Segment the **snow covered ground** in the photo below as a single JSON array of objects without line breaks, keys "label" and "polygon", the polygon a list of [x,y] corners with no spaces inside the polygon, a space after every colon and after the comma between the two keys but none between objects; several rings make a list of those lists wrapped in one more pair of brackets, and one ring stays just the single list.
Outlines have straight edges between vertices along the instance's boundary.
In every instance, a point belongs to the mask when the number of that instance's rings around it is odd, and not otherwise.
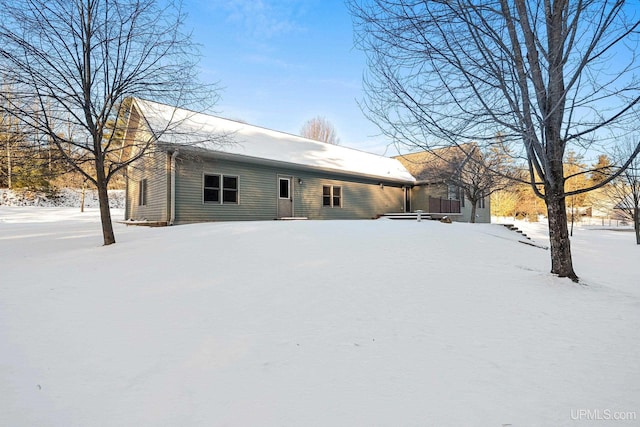
[{"label": "snow covered ground", "polygon": [[[520,243],[518,234],[499,225],[401,221],[285,221],[200,224],[161,228],[115,226],[118,244],[103,248],[96,209],[81,214],[75,208],[0,207],[0,426],[613,426],[640,425],[640,250],[630,232],[577,228],[572,243],[577,271],[587,286],[549,275],[549,251]],[[544,224],[518,224],[539,243],[546,244]]]}]

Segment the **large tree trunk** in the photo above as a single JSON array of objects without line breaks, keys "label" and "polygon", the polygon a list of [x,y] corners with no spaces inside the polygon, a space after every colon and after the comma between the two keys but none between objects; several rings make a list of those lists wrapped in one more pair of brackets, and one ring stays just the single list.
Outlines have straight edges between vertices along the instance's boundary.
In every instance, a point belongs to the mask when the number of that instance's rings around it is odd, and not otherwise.
[{"label": "large tree trunk", "polygon": [[549,227],[550,246],[552,266],[551,273],[558,275],[560,277],[566,277],[576,282],[578,281],[578,277],[573,269],[569,235],[568,234],[566,207],[565,197],[561,196],[560,197],[547,193],[547,208]]},{"label": "large tree trunk", "polygon": [[111,219],[107,187],[108,183],[104,171],[104,165],[96,159],[96,183],[98,192],[100,212],[104,245],[108,245],[116,243]]},{"label": "large tree trunk", "polygon": [[104,245],[108,245],[116,243],[110,214],[108,195],[107,188],[106,184],[98,186],[98,194],[99,198],[100,212],[103,235]]}]

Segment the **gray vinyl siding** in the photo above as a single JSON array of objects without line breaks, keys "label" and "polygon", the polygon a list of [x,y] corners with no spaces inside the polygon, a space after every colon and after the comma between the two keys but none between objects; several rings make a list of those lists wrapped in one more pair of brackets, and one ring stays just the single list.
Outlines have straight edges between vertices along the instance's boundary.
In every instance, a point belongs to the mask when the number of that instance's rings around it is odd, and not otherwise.
[{"label": "gray vinyl siding", "polygon": [[[476,208],[476,223],[491,223],[490,206],[490,197],[485,197],[485,207],[483,208],[480,207]],[[470,200],[465,200],[465,206],[461,208],[462,217],[461,221],[470,222],[472,206]]]},{"label": "gray vinyl siding", "polygon": [[[277,208],[276,201],[276,172],[260,166],[214,159],[189,159],[178,156],[176,163],[176,208],[175,219],[176,223],[240,220],[266,220],[275,218]],[[203,202],[203,180],[204,174],[213,174],[238,176],[238,204],[207,203]]]},{"label": "gray vinyl siding", "polygon": [[[306,173],[300,175],[303,181],[302,186],[294,179],[295,198],[294,205],[295,215],[316,219],[368,219],[375,218],[385,213],[394,212],[402,212],[404,203],[404,189],[400,186],[393,186],[389,183],[380,186],[379,182],[332,177],[322,174]],[[323,206],[323,189],[324,185],[340,186],[342,195],[341,207],[333,207]]]},{"label": "gray vinyl siding", "polygon": [[[177,157],[176,168],[176,223],[241,220],[272,220],[277,218],[278,176],[292,176],[293,206],[293,216],[314,219],[356,219],[373,218],[387,212],[397,212],[402,211],[404,196],[403,189],[398,184],[394,186],[388,183],[381,187],[379,181],[342,177],[321,172],[248,163],[210,158],[205,159]],[[204,174],[232,175],[238,177],[238,204],[203,203],[203,178]],[[333,185],[342,187],[342,207],[322,207],[322,193],[323,185]]]},{"label": "gray vinyl siding", "polygon": [[[150,152],[132,166],[128,168],[127,195],[127,203],[125,215],[126,219],[156,221],[167,221],[168,211],[169,157],[167,153],[162,151]],[[138,205],[140,187],[140,183],[143,179],[147,179],[146,205]]]}]

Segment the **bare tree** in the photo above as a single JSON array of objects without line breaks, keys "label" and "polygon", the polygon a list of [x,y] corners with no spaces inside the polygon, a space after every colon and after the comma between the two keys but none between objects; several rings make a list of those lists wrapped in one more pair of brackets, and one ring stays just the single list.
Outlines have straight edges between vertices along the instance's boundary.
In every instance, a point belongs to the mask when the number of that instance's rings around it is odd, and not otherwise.
[{"label": "bare tree", "polygon": [[331,123],[326,118],[321,116],[318,116],[305,122],[301,130],[301,136],[318,141],[336,145],[340,142],[335,129]]},{"label": "bare tree", "polygon": [[506,177],[515,175],[506,152],[502,150],[500,145],[493,146],[484,152],[474,144],[469,144],[470,150],[465,151],[464,156],[459,157],[456,162],[451,163],[447,180],[463,190],[466,197],[472,204],[470,222],[475,223],[476,209],[485,198],[489,198],[493,193],[507,189],[513,186],[514,182]]},{"label": "bare tree", "polygon": [[484,199],[489,197],[495,192],[508,189],[513,185],[513,181],[507,177],[515,174],[508,152],[504,151],[504,146],[497,144],[484,152],[474,143],[438,149],[422,153],[420,162],[417,166],[411,164],[410,156],[397,156],[411,171],[418,166],[414,173],[418,173],[420,179],[425,179],[432,182],[441,182],[458,189],[462,192],[461,196],[466,198],[471,204],[471,211],[470,222],[475,223],[476,209]]},{"label": "bare tree", "polygon": [[184,17],[180,5],[170,1],[142,0],[0,0],[2,19],[0,23],[0,75],[7,76],[16,89],[10,99],[0,94],[9,105],[8,109],[21,123],[47,138],[73,168],[96,186],[99,196],[104,245],[115,243],[108,201],[107,184],[118,172],[142,156],[151,145],[152,137],[143,140],[123,139],[126,129],[113,126],[125,126],[129,97],[153,99],[177,107],[200,107],[215,100],[214,93],[198,83],[196,77],[197,52],[188,34],[182,32]]},{"label": "bare tree", "polygon": [[[518,157],[526,161],[531,188],[546,202],[551,246],[551,273],[578,281],[572,262],[566,215],[566,197],[591,190],[605,182],[569,191],[565,188],[564,159],[568,148],[577,151],[604,149],[628,129],[637,116],[639,97],[638,62],[635,50],[639,40],[640,19],[631,1],[530,0],[436,0],[426,1],[400,0],[349,0],[359,45],[367,53],[369,69],[364,81],[367,96],[362,109],[383,131],[397,142],[426,149],[469,141],[491,145],[494,134],[500,132]],[[639,143],[629,157],[635,157],[640,149]]]},{"label": "bare tree", "polygon": [[[640,157],[636,157],[633,161],[618,178],[611,182],[605,189],[605,193],[614,203],[615,209],[634,224],[636,243],[640,246]],[[636,147],[632,142],[628,141],[615,149],[614,160],[626,160]]]}]

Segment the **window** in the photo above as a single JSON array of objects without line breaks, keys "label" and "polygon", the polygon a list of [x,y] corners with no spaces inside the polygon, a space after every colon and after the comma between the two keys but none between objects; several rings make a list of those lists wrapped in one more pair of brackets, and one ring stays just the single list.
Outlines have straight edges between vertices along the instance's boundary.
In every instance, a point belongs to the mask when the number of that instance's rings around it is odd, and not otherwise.
[{"label": "window", "polygon": [[332,207],[342,207],[342,199],[341,186],[324,185],[323,188],[323,206]]},{"label": "window", "polygon": [[341,205],[341,187],[332,187],[333,189],[333,199],[332,206],[336,207],[340,207]]},{"label": "window", "polygon": [[204,202],[220,202],[219,193],[220,195],[220,175],[204,175]]},{"label": "window", "polygon": [[139,186],[138,203],[139,207],[147,204],[147,179],[142,179],[144,180],[139,181]]},{"label": "window", "polygon": [[477,208],[485,208],[485,198],[483,197],[479,199],[477,203]]},{"label": "window", "polygon": [[203,202],[208,203],[238,204],[238,177],[236,176],[206,174],[204,175],[203,196]]},{"label": "window", "polygon": [[234,176],[223,176],[223,203],[227,203],[236,204],[238,203],[238,177]]},{"label": "window", "polygon": [[323,206],[331,206],[331,186],[323,186]]},{"label": "window", "polygon": [[282,199],[289,199],[290,197],[290,179],[288,178],[280,178],[279,181],[279,198]]}]

